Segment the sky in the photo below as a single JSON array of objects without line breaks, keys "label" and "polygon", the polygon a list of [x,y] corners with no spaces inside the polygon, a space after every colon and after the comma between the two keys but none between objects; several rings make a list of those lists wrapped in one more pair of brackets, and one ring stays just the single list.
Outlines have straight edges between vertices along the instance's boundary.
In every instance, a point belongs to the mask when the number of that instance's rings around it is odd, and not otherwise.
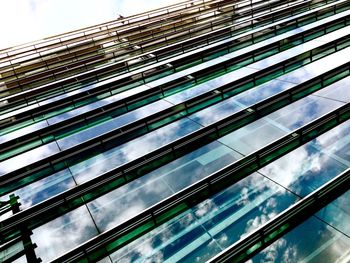
[{"label": "sky", "polygon": [[183,1],[184,0],[0,0],[0,49],[5,48],[54,35],[105,22],[118,18],[120,14],[124,16],[135,14],[149,10]]}]

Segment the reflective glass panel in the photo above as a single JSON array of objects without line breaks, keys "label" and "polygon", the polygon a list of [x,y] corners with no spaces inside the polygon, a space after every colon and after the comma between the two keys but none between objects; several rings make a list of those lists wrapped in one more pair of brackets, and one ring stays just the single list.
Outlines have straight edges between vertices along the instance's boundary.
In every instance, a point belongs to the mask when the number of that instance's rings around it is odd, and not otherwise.
[{"label": "reflective glass panel", "polygon": [[163,261],[166,262],[203,262],[209,259],[228,246],[257,228],[268,220],[272,218],[295,202],[296,198],[277,185],[263,178],[261,175],[254,173],[241,181],[178,216],[112,254],[110,256],[113,262]]},{"label": "reflective glass panel", "polygon": [[205,126],[215,122],[256,103],[273,95],[277,93],[290,88],[295,85],[287,82],[273,80],[266,83],[253,88],[241,93],[238,95],[231,98],[225,100],[214,105],[206,108],[200,111],[189,116],[191,119]]},{"label": "reflective glass panel", "polygon": [[[347,122],[337,127],[318,137],[314,140],[289,153],[261,169],[259,171],[279,184],[287,188],[293,192],[301,196],[305,196],[318,188],[345,170],[350,166],[350,158],[349,154],[350,144],[350,121]],[[348,159],[343,159],[344,155],[348,155]]]},{"label": "reflective glass panel", "polygon": [[35,182],[20,189],[14,192],[15,195],[19,196],[19,201],[21,204],[21,209],[24,209],[36,204],[51,197],[68,189],[72,188],[75,184],[73,178],[68,169],[66,169],[61,171]]},{"label": "reflective glass panel", "polygon": [[345,49],[325,57],[315,62],[302,67],[293,71],[293,74],[287,74],[277,78],[277,79],[289,82],[298,84],[302,83],[319,75],[329,71],[330,69],[335,68],[339,66],[344,64],[349,61],[349,56],[347,55],[350,50],[349,48]]},{"label": "reflective glass panel", "polygon": [[254,69],[246,68],[242,68],[238,70],[233,72],[232,72],[198,85],[194,87],[178,93],[165,98],[167,99],[166,100],[174,104],[177,104],[182,103],[190,99],[220,87],[233,82],[251,74],[257,71]]},{"label": "reflective glass panel", "polygon": [[295,86],[294,84],[282,81],[277,80],[273,80],[258,86],[252,89],[250,89],[234,97],[235,100],[245,106],[249,106],[274,95],[278,93],[291,88]]},{"label": "reflective glass panel", "polygon": [[241,156],[225,146],[217,142],[213,142],[162,167],[107,194],[89,203],[88,207],[100,231],[104,231],[132,217],[154,204],[192,184],[230,163],[242,157]]},{"label": "reflective glass panel", "polygon": [[[349,237],[350,235],[350,191],[348,191],[342,195],[325,207],[319,211],[316,215],[324,221],[342,233],[343,233]],[[349,246],[350,249],[350,243]]]},{"label": "reflective glass panel", "polygon": [[102,173],[142,156],[176,139],[186,135],[200,128],[199,125],[186,118],[185,118],[165,126],[124,144],[112,149],[72,166],[69,168],[77,182],[79,183],[95,177]]},{"label": "reflective glass panel", "polygon": [[35,250],[36,255],[41,258],[43,262],[47,262],[68,251],[98,234],[94,224],[86,206],[83,206],[75,210],[53,220],[33,230],[33,233],[31,237],[32,242],[36,243],[38,247]]},{"label": "reflective glass panel", "polygon": [[0,143],[4,143],[14,139],[30,133],[46,127],[48,126],[47,122],[45,121],[41,121],[39,122],[34,124],[17,130],[13,132],[0,136]]},{"label": "reflective glass panel", "polygon": [[59,149],[55,141],[51,143],[47,144],[21,154],[6,160],[0,163],[0,176],[18,169],[22,168],[35,162],[59,152]]},{"label": "reflective glass panel", "polygon": [[248,154],[264,146],[300,127],[329,112],[342,105],[343,103],[313,96],[308,96],[270,114],[265,117],[243,127],[219,139],[223,143],[243,154]]},{"label": "reflective glass panel", "polygon": [[345,102],[350,102],[350,76],[346,78],[341,80],[334,83],[332,89],[323,89],[315,93],[315,95],[324,97]]},{"label": "reflective glass panel", "polygon": [[255,263],[262,262],[308,262],[312,263],[349,262],[349,255],[350,239],[333,229],[314,217],[312,217],[287,234],[273,243],[254,257],[249,262]]},{"label": "reflective glass panel", "polygon": [[100,135],[122,127],[122,126],[126,125],[135,121],[156,113],[167,108],[169,108],[173,105],[165,101],[161,100],[143,107],[108,121],[104,123],[87,129],[57,141],[61,149],[65,149],[70,148],[85,141],[89,140]]}]

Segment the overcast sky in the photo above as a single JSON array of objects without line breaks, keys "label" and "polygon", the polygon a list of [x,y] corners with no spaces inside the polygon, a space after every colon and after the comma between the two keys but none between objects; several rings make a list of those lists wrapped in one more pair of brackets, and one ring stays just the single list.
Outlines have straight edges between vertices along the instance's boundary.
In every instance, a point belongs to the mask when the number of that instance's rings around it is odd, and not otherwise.
[{"label": "overcast sky", "polygon": [[125,16],[183,1],[184,0],[0,0],[0,49],[27,42],[40,39],[49,36],[112,20],[117,18],[119,13]]}]

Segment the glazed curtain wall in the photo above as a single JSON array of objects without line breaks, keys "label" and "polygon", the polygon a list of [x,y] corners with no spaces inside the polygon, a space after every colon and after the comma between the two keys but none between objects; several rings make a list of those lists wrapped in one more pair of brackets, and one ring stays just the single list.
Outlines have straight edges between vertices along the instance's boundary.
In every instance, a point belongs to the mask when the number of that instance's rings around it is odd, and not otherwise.
[{"label": "glazed curtain wall", "polygon": [[331,1],[191,1],[149,13],[145,16],[132,17],[103,26],[71,33],[40,42],[2,51],[1,62],[0,137],[0,258],[5,262],[60,262],[164,262],[246,261],[259,262],[266,260],[282,261],[287,258],[293,261],[333,262],[348,259],[350,244],[348,200],[350,158],[349,154],[350,48],[350,5],[347,0]]}]

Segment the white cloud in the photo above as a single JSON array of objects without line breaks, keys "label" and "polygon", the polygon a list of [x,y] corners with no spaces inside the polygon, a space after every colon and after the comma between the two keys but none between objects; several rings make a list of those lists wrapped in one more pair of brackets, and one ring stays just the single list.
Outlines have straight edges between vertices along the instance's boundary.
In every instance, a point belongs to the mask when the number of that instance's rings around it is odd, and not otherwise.
[{"label": "white cloud", "polygon": [[146,0],[148,1],[142,0],[132,0],[134,1],[126,0],[119,0],[118,3],[117,11],[121,14],[125,16],[131,15],[139,13],[144,12],[147,10],[157,9],[158,8],[173,4],[178,3],[185,0]]},{"label": "white cloud", "polygon": [[145,11],[163,6],[180,2],[180,0],[146,0],[135,0],[131,1],[121,0],[0,0],[1,11],[0,22],[1,25],[0,30],[0,49],[27,42],[89,26],[109,21],[117,18],[119,14],[126,16]]},{"label": "white cloud", "polygon": [[98,234],[91,218],[85,206],[76,209],[41,226],[33,230],[32,241],[38,245],[35,252],[45,263],[68,251],[78,245],[90,239]]}]

